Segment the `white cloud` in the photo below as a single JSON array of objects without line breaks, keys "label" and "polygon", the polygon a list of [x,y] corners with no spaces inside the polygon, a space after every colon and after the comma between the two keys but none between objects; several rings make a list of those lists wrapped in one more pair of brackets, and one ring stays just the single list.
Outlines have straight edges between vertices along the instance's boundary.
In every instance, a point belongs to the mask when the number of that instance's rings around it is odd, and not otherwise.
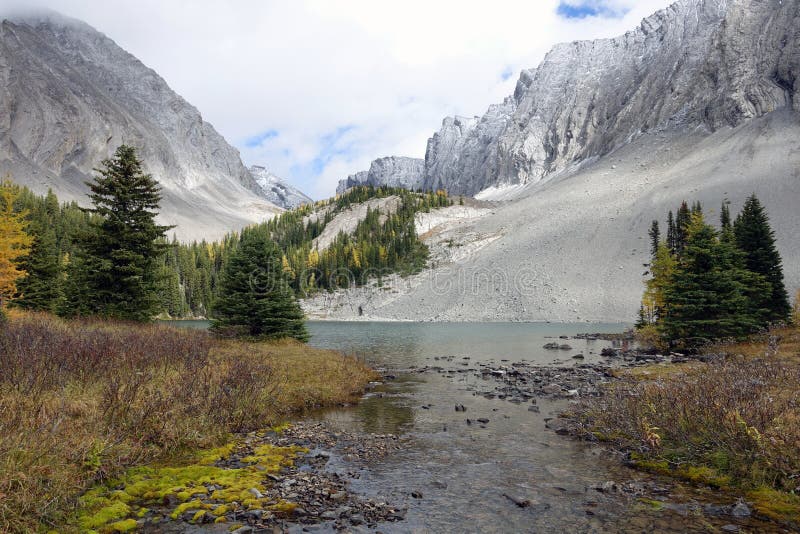
[{"label": "white cloud", "polygon": [[[240,151],[246,164],[263,164],[317,197],[331,195],[339,178],[367,167],[373,158],[389,155],[424,156],[425,140],[438,128],[444,115],[476,115],[512,92],[520,69],[534,67],[555,42],[613,36],[633,28],[645,16],[669,4],[668,0],[606,0],[616,12],[628,10],[624,17],[565,20],[557,15],[558,0],[435,1],[313,0],[278,1],[150,0],[27,0],[24,5],[39,4],[83,20],[96,27],[162,75],[173,88],[195,106]],[[256,147],[247,147],[247,140],[272,129],[280,133]],[[329,136],[346,126],[350,128],[335,142]],[[509,69],[515,74],[503,81],[503,73]]]}]

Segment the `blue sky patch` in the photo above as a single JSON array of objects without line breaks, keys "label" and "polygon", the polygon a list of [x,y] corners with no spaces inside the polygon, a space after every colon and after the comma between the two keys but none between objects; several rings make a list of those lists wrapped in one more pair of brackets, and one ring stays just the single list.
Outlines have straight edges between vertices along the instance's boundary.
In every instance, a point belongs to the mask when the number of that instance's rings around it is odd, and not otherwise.
[{"label": "blue sky patch", "polygon": [[560,17],[568,19],[583,19],[588,17],[621,18],[627,13],[628,9],[615,9],[611,7],[603,0],[564,1],[562,0],[557,7],[557,13]]},{"label": "blue sky patch", "polygon": [[270,129],[258,134],[253,136],[245,140],[245,146],[249,148],[254,148],[260,146],[265,141],[269,139],[277,137],[280,133],[274,129]]},{"label": "blue sky patch", "polygon": [[506,81],[513,76],[514,72],[511,66],[506,66],[506,68],[501,72],[500,76],[502,81]]}]

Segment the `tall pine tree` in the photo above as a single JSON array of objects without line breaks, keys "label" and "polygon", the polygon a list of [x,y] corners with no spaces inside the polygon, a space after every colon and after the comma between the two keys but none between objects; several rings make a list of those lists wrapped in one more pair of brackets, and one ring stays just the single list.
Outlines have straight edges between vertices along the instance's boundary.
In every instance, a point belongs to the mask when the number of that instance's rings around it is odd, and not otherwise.
[{"label": "tall pine tree", "polygon": [[789,320],[791,311],[788,294],[785,288],[781,258],[775,244],[775,235],[770,226],[768,217],[762,205],[755,195],[751,195],[746,201],[734,224],[734,232],[737,246],[745,254],[745,262],[747,269],[764,277],[771,286],[769,297],[769,320],[776,322]]},{"label": "tall pine tree", "polygon": [[232,334],[257,339],[292,337],[305,342],[308,338],[304,316],[293,292],[286,281],[282,261],[282,253],[263,229],[256,228],[243,231],[238,246],[227,261],[222,272],[218,296],[214,304],[212,330],[224,335]]},{"label": "tall pine tree", "polygon": [[166,246],[159,242],[170,227],[157,225],[155,221],[161,198],[160,187],[150,174],[145,174],[133,146],[121,145],[111,159],[104,160],[94,181],[88,182],[93,208],[88,211],[97,216],[90,229],[81,239],[81,257],[73,258],[66,307],[67,314],[88,314],[125,320],[148,321],[159,313],[158,284],[158,261]]}]

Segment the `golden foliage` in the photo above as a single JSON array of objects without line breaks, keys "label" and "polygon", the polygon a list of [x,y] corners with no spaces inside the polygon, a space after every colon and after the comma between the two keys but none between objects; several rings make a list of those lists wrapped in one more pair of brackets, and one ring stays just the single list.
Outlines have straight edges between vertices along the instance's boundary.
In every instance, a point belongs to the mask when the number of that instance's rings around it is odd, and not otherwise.
[{"label": "golden foliage", "polygon": [[28,214],[24,211],[15,211],[14,204],[21,192],[20,188],[9,180],[4,180],[0,185],[0,306],[14,295],[16,291],[16,282],[27,273],[18,268],[17,262],[29,253],[33,238],[25,232],[27,224],[26,218]]}]

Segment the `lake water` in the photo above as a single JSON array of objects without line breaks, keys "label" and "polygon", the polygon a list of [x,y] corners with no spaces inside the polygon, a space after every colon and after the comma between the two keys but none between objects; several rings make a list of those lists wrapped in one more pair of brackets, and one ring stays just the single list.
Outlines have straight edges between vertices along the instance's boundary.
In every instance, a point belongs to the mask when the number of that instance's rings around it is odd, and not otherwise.
[{"label": "lake water", "polygon": [[[611,344],[607,341],[559,340],[557,336],[583,333],[620,332],[627,324],[424,323],[310,322],[311,345],[336,349],[362,358],[374,366],[388,370],[398,377],[377,388],[355,407],[325,410],[312,416],[343,430],[404,435],[408,447],[368,468],[351,484],[354,490],[373,498],[408,507],[406,521],[379,526],[381,532],[710,532],[734,521],[730,518],[705,517],[697,504],[715,500],[716,495],[679,487],[670,491],[668,507],[657,510],[650,504],[592,488],[607,481],[648,485],[663,482],[624,467],[603,448],[557,435],[545,427],[545,418],[570,406],[568,401],[537,400],[541,413],[530,412],[528,403],[515,404],[498,398],[490,399],[480,394],[483,378],[467,369],[483,364],[499,366],[522,361],[543,365],[574,365],[571,356],[582,352],[585,364],[599,361],[602,348]],[[550,351],[541,347],[551,341],[571,344],[570,351]],[[530,500],[531,506],[521,509],[503,495]],[[465,424],[467,419],[489,418],[486,426]],[[768,526],[745,521],[742,528],[765,530]],[[204,328],[207,322],[182,322],[182,326]],[[440,372],[417,372],[427,366],[441,367]],[[464,404],[468,412],[455,412],[455,404]],[[731,504],[731,498],[722,498],[720,504]],[[412,492],[423,493],[420,499],[411,497]]]}]

